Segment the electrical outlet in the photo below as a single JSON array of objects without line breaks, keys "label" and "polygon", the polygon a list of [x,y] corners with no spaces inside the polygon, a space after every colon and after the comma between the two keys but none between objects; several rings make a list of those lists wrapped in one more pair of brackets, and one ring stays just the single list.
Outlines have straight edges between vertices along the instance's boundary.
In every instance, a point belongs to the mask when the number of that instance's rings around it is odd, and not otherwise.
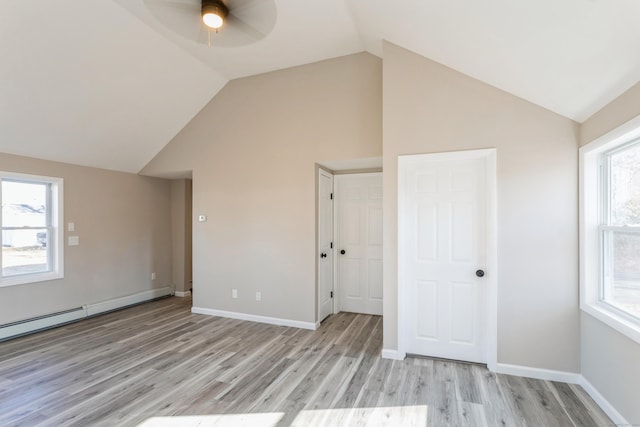
[{"label": "electrical outlet", "polygon": [[151,274],[151,280],[155,280],[156,278],[156,274],[157,273],[153,272]]},{"label": "electrical outlet", "polygon": [[256,292],[256,301],[261,301],[261,292]]},{"label": "electrical outlet", "polygon": [[237,299],[238,297],[238,293],[237,289],[232,289],[232,297],[233,299]]}]

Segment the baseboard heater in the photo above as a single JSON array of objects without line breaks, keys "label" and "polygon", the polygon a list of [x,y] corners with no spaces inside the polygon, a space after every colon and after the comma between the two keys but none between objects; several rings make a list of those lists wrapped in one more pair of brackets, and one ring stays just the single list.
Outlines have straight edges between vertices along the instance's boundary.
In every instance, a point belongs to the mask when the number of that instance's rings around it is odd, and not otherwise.
[{"label": "baseboard heater", "polygon": [[173,289],[167,286],[109,300],[46,315],[0,325],[0,342],[37,332],[57,327],[98,315],[125,308],[142,303],[169,296],[173,294]]}]

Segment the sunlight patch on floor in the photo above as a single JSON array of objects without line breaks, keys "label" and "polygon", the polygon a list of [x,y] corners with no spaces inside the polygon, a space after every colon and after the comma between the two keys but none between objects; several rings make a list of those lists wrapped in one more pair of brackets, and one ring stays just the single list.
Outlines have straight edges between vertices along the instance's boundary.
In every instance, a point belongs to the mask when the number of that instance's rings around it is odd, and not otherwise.
[{"label": "sunlight patch on floor", "polygon": [[211,426],[240,427],[272,427],[276,426],[285,413],[278,413],[233,414],[190,416],[157,417],[149,418],[137,426],[139,427],[207,427]]},{"label": "sunlight patch on floor", "polygon": [[304,410],[300,412],[291,425],[294,426],[339,426],[366,425],[367,427],[390,426],[402,426],[427,425],[427,405],[415,405],[413,406],[375,407],[367,408],[345,408],[310,410]]},{"label": "sunlight patch on floor", "polygon": [[[292,422],[291,426],[323,426],[327,425],[336,426],[363,425],[370,427],[410,425],[426,425],[428,409],[427,405],[415,405],[413,406],[377,407],[367,408],[348,408],[305,410],[301,411]],[[231,427],[240,426],[272,427],[276,426],[285,414],[280,412],[272,413],[223,414],[215,415],[152,417],[137,426],[140,427],[201,427],[220,426]]]}]

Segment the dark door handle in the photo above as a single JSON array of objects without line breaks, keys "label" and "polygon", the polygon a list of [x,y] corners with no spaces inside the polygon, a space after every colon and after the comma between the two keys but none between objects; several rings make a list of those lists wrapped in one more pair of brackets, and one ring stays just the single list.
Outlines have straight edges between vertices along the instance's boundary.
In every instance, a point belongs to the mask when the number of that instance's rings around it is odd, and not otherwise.
[{"label": "dark door handle", "polygon": [[482,277],[486,274],[485,273],[483,270],[480,269],[475,272],[475,274],[476,276],[481,278]]},{"label": "dark door handle", "polygon": [[340,254],[344,255],[346,252],[344,249],[340,251]]},{"label": "dark door handle", "polygon": [[326,258],[327,256],[327,254],[325,253],[321,253],[320,257],[322,258]]}]

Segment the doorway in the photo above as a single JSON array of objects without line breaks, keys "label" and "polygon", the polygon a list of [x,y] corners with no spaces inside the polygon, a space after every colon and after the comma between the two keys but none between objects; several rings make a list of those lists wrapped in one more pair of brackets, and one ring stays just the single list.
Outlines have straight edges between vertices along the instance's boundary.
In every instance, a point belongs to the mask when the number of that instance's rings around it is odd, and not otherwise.
[{"label": "doorway", "polygon": [[334,228],[333,215],[333,187],[334,179],[333,174],[323,169],[318,169],[318,213],[317,217],[318,225],[317,271],[318,293],[318,322],[320,322],[334,312],[334,273],[333,261],[334,257],[333,238]]},{"label": "doorway", "polygon": [[335,174],[322,168],[318,168],[317,243],[317,318],[319,323],[329,315],[341,311],[377,315],[382,315],[382,173],[378,171],[353,171]]},{"label": "doorway", "polygon": [[336,283],[338,311],[343,311],[376,315],[382,315],[382,173],[359,173],[353,174],[336,175],[334,188],[336,201],[335,210],[335,231],[337,252],[336,257]]},{"label": "doorway", "polygon": [[495,149],[446,153],[400,156],[398,164],[398,300],[400,352],[481,363],[493,363],[496,359],[496,182]]}]

